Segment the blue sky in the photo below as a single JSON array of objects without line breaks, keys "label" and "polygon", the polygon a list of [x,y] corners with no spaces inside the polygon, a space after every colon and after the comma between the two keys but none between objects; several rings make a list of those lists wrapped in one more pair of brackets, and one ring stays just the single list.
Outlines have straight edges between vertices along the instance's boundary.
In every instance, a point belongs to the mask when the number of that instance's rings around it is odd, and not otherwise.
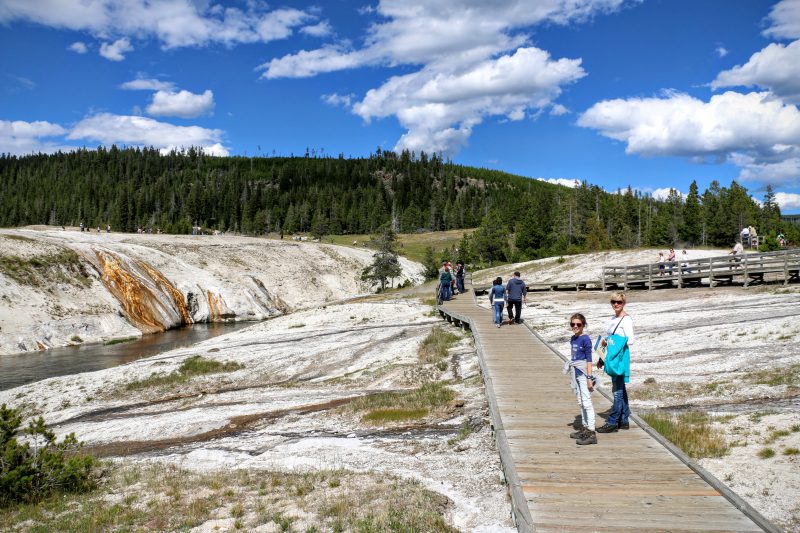
[{"label": "blue sky", "polygon": [[726,186],[735,178],[759,200],[771,183],[786,214],[800,210],[800,0],[457,0],[398,0],[265,3],[258,0],[219,2],[200,0],[0,0],[0,152],[20,154],[99,145],[151,145],[163,149],[202,145],[208,153],[245,155],[304,154],[307,148],[330,155],[365,156],[377,149],[438,151],[463,164],[494,168],[530,177],[560,181],[585,180],[610,190],[630,186],[661,196],[672,186],[685,194],[692,179],[703,189],[715,178]]}]

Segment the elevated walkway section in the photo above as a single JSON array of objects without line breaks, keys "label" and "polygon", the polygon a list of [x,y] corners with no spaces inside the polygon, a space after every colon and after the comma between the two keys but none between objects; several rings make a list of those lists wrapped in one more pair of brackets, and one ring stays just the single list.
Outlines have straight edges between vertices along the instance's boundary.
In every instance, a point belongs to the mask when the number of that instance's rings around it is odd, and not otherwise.
[{"label": "elevated walkway section", "polygon": [[[438,306],[439,313],[450,322],[472,330],[477,348],[490,406],[492,425],[511,496],[515,521],[520,532],[609,531],[691,531],[724,532],[779,531],[746,503],[650,428],[636,416],[632,416],[630,429],[610,434],[598,434],[598,445],[579,446],[568,436],[573,430],[570,425],[579,409],[567,377],[562,373],[563,357],[525,325],[505,325],[498,329],[493,323],[493,312],[476,304],[472,290]],[[596,411],[603,411],[611,405],[608,397],[597,392],[592,395]],[[604,422],[598,416],[598,426]]]}]

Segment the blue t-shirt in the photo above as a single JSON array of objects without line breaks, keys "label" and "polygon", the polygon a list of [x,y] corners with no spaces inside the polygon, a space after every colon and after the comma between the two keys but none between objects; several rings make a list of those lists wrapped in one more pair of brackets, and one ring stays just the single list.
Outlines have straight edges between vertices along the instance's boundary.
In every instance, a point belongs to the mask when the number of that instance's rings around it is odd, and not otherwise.
[{"label": "blue t-shirt", "polygon": [[[571,361],[579,361],[584,360],[590,363],[592,362],[592,345],[590,337],[585,334],[578,337],[573,335],[571,338]],[[583,373],[577,368],[575,368],[576,375],[582,375]]]}]

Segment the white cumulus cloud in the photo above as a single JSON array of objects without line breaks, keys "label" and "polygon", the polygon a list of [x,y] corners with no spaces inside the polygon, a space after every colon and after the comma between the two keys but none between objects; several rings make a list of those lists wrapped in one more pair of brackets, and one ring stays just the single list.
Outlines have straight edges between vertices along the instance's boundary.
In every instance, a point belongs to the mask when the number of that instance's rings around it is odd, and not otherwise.
[{"label": "white cumulus cloud", "polygon": [[83,118],[69,133],[67,139],[97,141],[105,145],[117,144],[139,146],[150,146],[168,151],[190,146],[201,147],[206,151],[215,155],[228,155],[228,151],[222,144],[223,131],[216,129],[209,129],[196,126],[178,126],[145,117],[119,115],[102,113]]},{"label": "white cumulus cloud", "polygon": [[763,33],[765,36],[778,39],[782,38],[787,39],[800,39],[800,0],[782,0],[773,6],[768,17],[770,25]]},{"label": "white cumulus cloud", "polygon": [[100,39],[108,40],[109,36],[120,37],[153,38],[161,42],[164,49],[220,43],[230,45],[241,43],[267,42],[288,37],[296,29],[317,19],[313,13],[291,8],[282,8],[269,11],[263,2],[242,2],[244,9],[205,1],[179,0],[3,0],[0,4],[0,24],[23,20],[54,27],[87,32]]},{"label": "white cumulus cloud", "polygon": [[718,46],[715,50],[719,57],[721,58],[726,56],[729,52],[727,49],[722,46]]},{"label": "white cumulus cloud", "polygon": [[332,27],[328,21],[322,21],[316,24],[303,27],[300,30],[300,32],[306,35],[319,38],[323,37],[327,37],[333,33]]},{"label": "white cumulus cloud", "polygon": [[136,79],[120,84],[120,88],[127,90],[141,90],[164,91],[172,90],[175,87],[173,83],[151,78],[136,78]]},{"label": "white cumulus cloud", "polygon": [[741,168],[740,179],[762,183],[797,182],[800,178],[796,162],[800,156],[800,110],[794,105],[786,104],[767,93],[748,93],[727,92],[713,97],[706,102],[682,93],[668,93],[662,98],[635,98],[600,101],[582,114],[577,122],[581,126],[598,130],[602,135],[626,143],[626,153],[650,156],[680,156],[703,160],[712,156],[716,161],[727,160]]},{"label": "white cumulus cloud", "polygon": [[580,126],[599,130],[603,136],[627,143],[626,153],[653,156],[696,156],[723,155],[736,151],[752,152],[765,157],[786,146],[800,146],[800,110],[773,98],[769,93],[748,93],[727,92],[720,95],[715,95],[707,102],[682,93],[669,93],[663,98],[637,98],[606,100],[595,104],[580,116],[578,122]]},{"label": "white cumulus cloud", "polygon": [[552,60],[547,52],[533,47],[518,49],[514,54],[486,60],[461,70],[447,72],[431,67],[409,75],[392,77],[379,88],[368,91],[363,100],[353,106],[354,112],[366,120],[394,115],[408,131],[397,143],[396,149],[420,150],[453,153],[466,143],[473,127],[489,116],[499,116],[511,120],[521,120],[529,109],[537,110],[548,106],[561,92],[561,86],[576,81],[585,75],[579,60],[564,59]]},{"label": "white cumulus cloud", "polygon": [[82,41],[78,41],[73,43],[67,48],[70,50],[74,52],[79,54],[83,54],[87,53],[88,49],[85,43],[81,42]]},{"label": "white cumulus cloud", "polygon": [[777,192],[775,195],[775,200],[782,210],[787,210],[800,209],[800,194],[793,193]]},{"label": "white cumulus cloud", "polygon": [[156,116],[171,116],[185,118],[195,118],[210,113],[214,107],[213,91],[207,90],[200,94],[195,94],[185,90],[175,91],[158,90],[153,96],[151,104],[147,106],[146,110],[148,114]]},{"label": "white cumulus cloud", "polygon": [[134,50],[128,38],[122,38],[110,43],[105,42],[101,44],[99,52],[100,55],[105,58],[112,61],[121,61],[125,59],[124,54]]},{"label": "white cumulus cloud", "polygon": [[800,39],[786,45],[773,43],[752,55],[747,63],[719,73],[711,85],[714,88],[741,86],[750,87],[755,86],[771,90],[774,94],[784,99],[795,103],[800,102]]},{"label": "white cumulus cloud", "polygon": [[8,153],[16,155],[22,155],[34,153],[49,153],[61,150],[69,150],[72,148],[59,144],[50,138],[61,137],[67,132],[62,126],[45,121],[32,121],[34,122],[0,120],[0,153]]},{"label": "white cumulus cloud", "polygon": [[581,182],[576,179],[560,178],[536,178],[537,180],[542,181],[553,184],[560,185],[572,188],[576,188],[580,186]]},{"label": "white cumulus cloud", "polygon": [[[380,0],[376,7],[362,10],[366,14],[376,14],[379,21],[369,26],[360,44],[345,40],[328,43],[316,49],[301,50],[269,60],[258,67],[266,79],[311,77],[324,73],[368,66],[398,67],[405,65],[417,71],[391,77],[380,86],[368,91],[362,101],[353,104],[352,110],[366,120],[394,116],[407,131],[394,148],[454,153],[467,142],[474,127],[490,116],[511,122],[537,116],[561,93],[563,86],[585,76],[580,59],[551,59],[548,53],[530,45],[530,31],[537,23],[568,24],[620,9],[626,0],[495,0],[491,2],[472,0]],[[567,110],[562,106],[551,108],[556,115]]]},{"label": "white cumulus cloud", "polygon": [[333,106],[340,106],[348,108],[352,105],[352,102],[355,96],[353,93],[344,95],[333,93],[331,94],[325,94],[320,97],[326,103]]}]

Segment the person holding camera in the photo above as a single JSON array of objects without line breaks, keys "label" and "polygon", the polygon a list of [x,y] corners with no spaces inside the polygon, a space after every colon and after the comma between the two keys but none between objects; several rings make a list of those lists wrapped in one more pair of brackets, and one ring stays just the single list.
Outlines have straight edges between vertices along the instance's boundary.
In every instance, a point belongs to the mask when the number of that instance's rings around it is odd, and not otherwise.
[{"label": "person holding camera", "polygon": [[[625,383],[629,380],[629,368],[625,368],[625,372],[610,374],[608,370],[608,360],[610,352],[606,362],[606,372],[611,376],[613,401],[612,410],[605,424],[597,429],[597,433],[608,433],[615,432],[619,429],[629,429],[629,422],[630,410]],[[608,338],[616,335],[625,338],[625,342],[621,349],[626,349],[635,343],[633,322],[631,317],[623,310],[626,303],[625,293],[616,292],[611,295],[611,304],[614,314],[606,330],[606,337],[601,341],[603,346],[608,348]]]}]

